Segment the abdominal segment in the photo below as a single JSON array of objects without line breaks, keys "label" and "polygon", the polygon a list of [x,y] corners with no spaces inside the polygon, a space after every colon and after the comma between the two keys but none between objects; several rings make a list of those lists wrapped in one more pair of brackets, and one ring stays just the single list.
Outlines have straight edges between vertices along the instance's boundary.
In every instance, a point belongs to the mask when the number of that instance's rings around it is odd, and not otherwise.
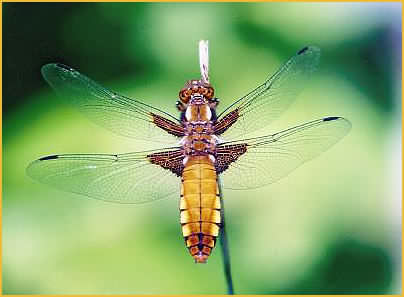
[{"label": "abdominal segment", "polygon": [[209,157],[205,156],[190,156],[186,164],[182,174],[181,196],[180,203],[180,219],[185,243],[196,263],[205,263],[216,243],[216,239],[219,234],[221,220],[220,209],[220,200],[218,188],[216,171],[213,163]]}]

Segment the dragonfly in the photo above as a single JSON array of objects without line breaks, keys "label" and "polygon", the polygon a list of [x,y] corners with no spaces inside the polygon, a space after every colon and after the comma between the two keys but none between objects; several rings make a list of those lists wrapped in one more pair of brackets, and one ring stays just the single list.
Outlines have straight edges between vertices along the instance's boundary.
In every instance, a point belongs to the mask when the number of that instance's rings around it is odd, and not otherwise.
[{"label": "dragonfly", "polygon": [[[110,202],[138,204],[148,203],[175,195],[179,196],[180,223],[186,247],[196,263],[205,263],[215,247],[223,221],[221,209],[219,178],[225,189],[249,190],[270,184],[286,176],[299,166],[326,151],[349,132],[352,124],[343,117],[331,116],[307,122],[273,134],[265,134],[266,128],[288,108],[307,83],[308,79],[318,66],[321,50],[314,46],[306,46],[294,55],[270,77],[257,87],[222,110],[217,109],[219,102],[213,87],[206,78],[188,80],[179,92],[176,104],[179,115],[174,115],[139,100],[121,95],[104,87],[69,66],[58,64],[46,64],[41,70],[45,79],[61,98],[67,101],[96,123],[120,135],[155,142],[159,149],[119,154],[65,154],[45,156],[34,161],[27,167],[27,174],[35,180],[63,190]],[[264,131],[262,137],[252,137],[248,135],[260,130]]]}]

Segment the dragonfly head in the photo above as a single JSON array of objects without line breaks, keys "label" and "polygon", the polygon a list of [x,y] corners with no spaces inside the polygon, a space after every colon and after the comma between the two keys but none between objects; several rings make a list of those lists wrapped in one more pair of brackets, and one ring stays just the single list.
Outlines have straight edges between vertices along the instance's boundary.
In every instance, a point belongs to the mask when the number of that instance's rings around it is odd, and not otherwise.
[{"label": "dragonfly head", "polygon": [[201,80],[190,80],[185,83],[184,87],[180,90],[179,94],[179,98],[182,103],[186,104],[190,103],[195,104],[204,104],[208,103],[213,99],[214,91],[213,87],[208,83],[204,82]]}]

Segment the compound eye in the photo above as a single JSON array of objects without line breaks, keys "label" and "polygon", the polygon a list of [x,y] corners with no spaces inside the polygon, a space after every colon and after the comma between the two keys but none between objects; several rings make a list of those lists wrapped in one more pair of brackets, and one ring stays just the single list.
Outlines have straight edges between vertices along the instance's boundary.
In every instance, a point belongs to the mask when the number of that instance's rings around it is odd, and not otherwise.
[{"label": "compound eye", "polygon": [[188,96],[187,97],[184,91],[183,91],[179,93],[179,97],[182,102],[187,103],[189,101]]},{"label": "compound eye", "polygon": [[208,90],[206,88],[202,88],[201,91],[201,92],[205,97],[208,93]]}]

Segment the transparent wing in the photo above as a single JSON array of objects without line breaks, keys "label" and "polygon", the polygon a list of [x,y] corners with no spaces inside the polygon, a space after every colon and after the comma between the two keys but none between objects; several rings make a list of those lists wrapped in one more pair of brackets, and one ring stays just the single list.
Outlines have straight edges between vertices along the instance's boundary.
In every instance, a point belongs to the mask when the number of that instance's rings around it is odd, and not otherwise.
[{"label": "transparent wing", "polygon": [[[75,70],[67,66],[60,64],[48,64],[42,67],[42,74],[46,80],[62,98],[74,106],[96,123],[116,133],[129,137],[167,143],[174,143],[176,140],[174,136],[176,132],[181,134],[182,127],[177,119],[173,116],[165,112],[141,102],[118,94],[107,89]],[[155,122],[161,122],[161,119],[166,119],[165,125],[169,124],[172,129],[173,133],[159,129]]]},{"label": "transparent wing", "polygon": [[162,150],[131,153],[118,155],[96,154],[75,154],[55,155],[44,157],[33,162],[27,167],[27,174],[34,179],[41,182],[52,186],[58,189],[88,196],[92,198],[113,202],[122,203],[131,203],[138,204],[155,201],[169,196],[175,193],[179,194],[180,184],[180,178],[169,170],[163,168],[155,164],[150,161],[150,155],[164,153],[170,154],[172,162],[178,162],[182,164],[182,153],[176,148]]},{"label": "transparent wing", "polygon": [[218,122],[217,135],[223,133],[224,139],[237,139],[244,138],[247,134],[265,127],[280,116],[281,113],[287,109],[303,88],[311,74],[316,68],[319,62],[320,54],[320,49],[314,46],[310,46],[304,48],[291,58],[272,76],[250,93],[236,101],[222,112],[218,117]]},{"label": "transparent wing", "polygon": [[[260,187],[274,182],[286,176],[296,168],[305,162],[312,159],[328,149],[346,135],[349,131],[351,127],[351,123],[346,119],[339,117],[330,117],[303,124],[280,132],[272,135],[238,141],[228,142],[223,143],[218,146],[217,161],[223,169],[222,178],[224,188],[237,189],[248,189]],[[221,171],[219,167],[218,172]]]}]

